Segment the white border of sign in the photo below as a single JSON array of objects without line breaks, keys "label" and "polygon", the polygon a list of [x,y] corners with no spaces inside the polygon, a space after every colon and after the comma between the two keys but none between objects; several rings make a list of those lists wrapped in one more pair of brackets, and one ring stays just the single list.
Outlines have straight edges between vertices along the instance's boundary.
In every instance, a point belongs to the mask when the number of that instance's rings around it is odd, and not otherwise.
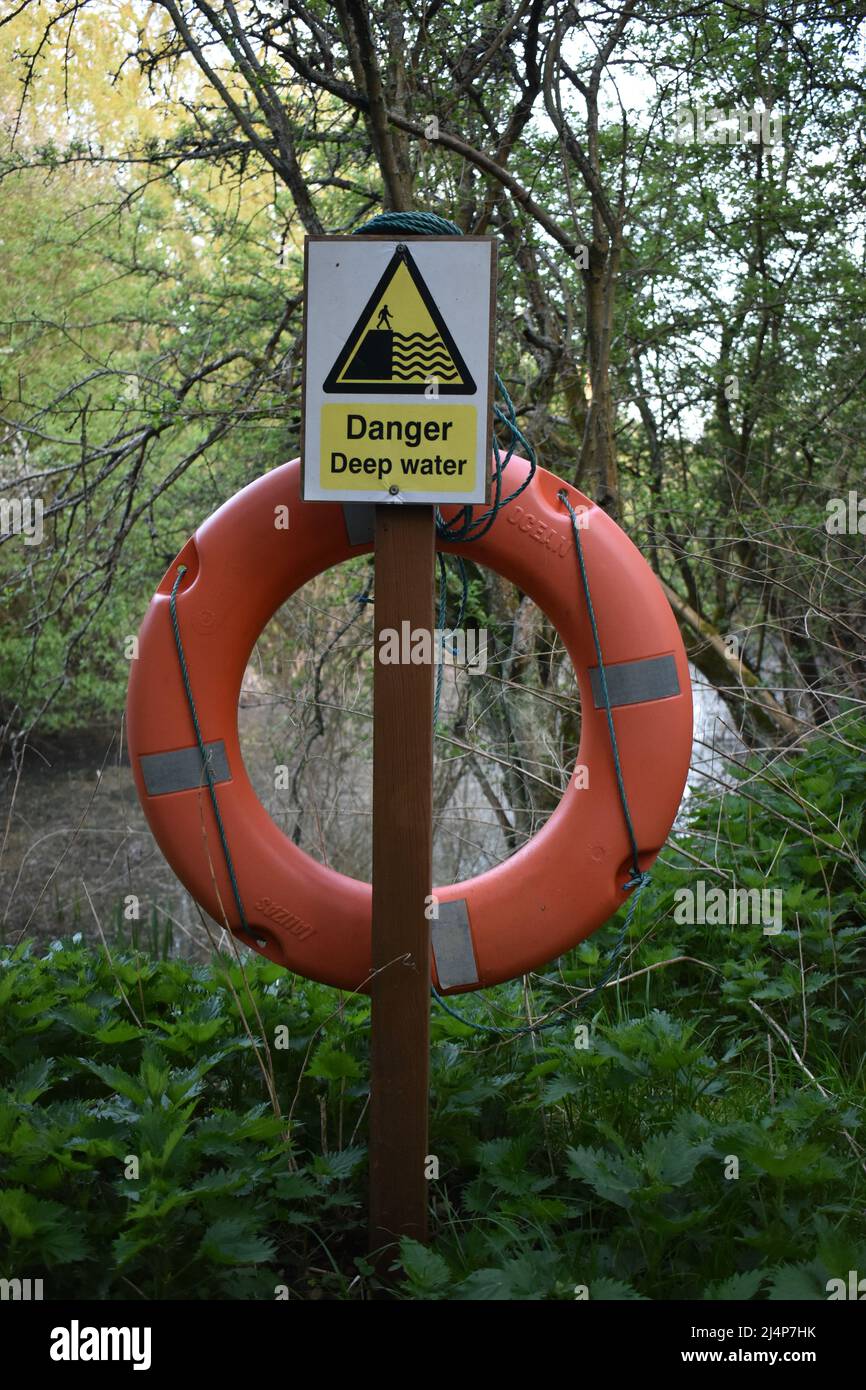
[{"label": "white border of sign", "polygon": [[[492,437],[493,349],[495,298],[496,242],[493,237],[364,236],[308,236],[305,240],[304,355],[301,437],[304,499],[322,501],[465,505],[486,502],[489,490]],[[478,468],[474,488],[466,491],[409,491],[392,495],[387,487],[332,489],[320,485],[320,413],[322,405],[346,402],[348,396],[325,392],[322,386],[397,247],[405,242],[478,388],[473,395],[442,395],[438,400],[419,394],[358,391],[350,396],[351,403],[423,407],[426,417],[439,406],[473,405],[477,411],[477,459],[485,465]]]}]

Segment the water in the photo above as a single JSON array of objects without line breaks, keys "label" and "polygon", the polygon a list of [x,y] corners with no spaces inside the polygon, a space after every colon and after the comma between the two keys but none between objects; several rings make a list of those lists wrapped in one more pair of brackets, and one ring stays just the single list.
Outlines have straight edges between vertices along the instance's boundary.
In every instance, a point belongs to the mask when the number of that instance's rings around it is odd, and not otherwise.
[{"label": "water", "polygon": [[[9,777],[0,790],[0,834],[6,833],[0,865],[0,939],[13,942],[23,933],[44,940],[76,930],[111,942],[137,939],[162,952],[170,932],[173,952],[198,955],[206,941],[197,909],[168,866],[147,827],[125,757],[119,754],[123,729],[114,731],[98,731],[50,745],[41,756],[29,749],[16,791]],[[357,877],[369,878],[371,783],[370,721],[361,684],[344,688],[344,701],[313,748],[297,799],[289,788],[275,789],[274,767],[292,766],[305,735],[301,713],[303,700],[276,703],[259,666],[248,673],[240,718],[244,755],[254,787],[274,819],[289,835],[302,812],[302,844],[318,858]],[[435,882],[453,882],[483,871],[507,856],[508,848],[496,813],[479,781],[454,746],[441,740],[437,744]],[[744,750],[723,700],[694,673],[695,743],[682,817],[695,787],[729,785],[724,758]],[[492,760],[482,764],[487,788],[496,797],[504,796],[502,767]],[[537,831],[552,810],[552,804],[528,814],[517,840]],[[443,715],[455,701],[449,672],[443,696]],[[544,775],[564,785],[565,770],[550,765]]]}]

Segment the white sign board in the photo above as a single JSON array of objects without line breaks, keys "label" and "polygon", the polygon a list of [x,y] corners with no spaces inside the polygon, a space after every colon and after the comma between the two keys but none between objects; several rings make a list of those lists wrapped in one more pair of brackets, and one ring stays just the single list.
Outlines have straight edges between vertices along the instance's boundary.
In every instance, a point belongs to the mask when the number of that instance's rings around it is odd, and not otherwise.
[{"label": "white sign board", "polygon": [[492,237],[363,236],[306,238],[304,383],[302,425],[303,495],[305,500],[468,504],[486,501],[490,472],[496,247]]}]

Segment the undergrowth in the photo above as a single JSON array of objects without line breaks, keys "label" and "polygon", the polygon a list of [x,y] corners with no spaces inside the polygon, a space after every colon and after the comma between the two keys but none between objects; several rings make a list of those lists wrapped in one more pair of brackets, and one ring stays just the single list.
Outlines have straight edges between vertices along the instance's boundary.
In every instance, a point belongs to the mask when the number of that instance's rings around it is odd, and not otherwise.
[{"label": "undergrowth", "polygon": [[[766,768],[743,767],[735,791],[695,802],[688,831],[664,852],[632,926],[616,983],[578,1005],[580,991],[603,975],[617,922],[532,979],[454,1002],[457,1011],[488,1024],[555,1018],[555,1026],[497,1040],[434,1008],[430,1126],[432,1239],[428,1248],[404,1240],[396,1297],[432,1299],[713,1299],[825,1299],[828,1280],[864,1272],[864,909],[863,816],[866,786],[863,725],[848,726],[845,742],[824,737]],[[77,934],[40,951],[29,942],[0,954],[0,1275],[44,1278],[46,1299],[362,1298],[379,1287],[366,1255],[366,1135],[369,1007],[367,1001],[298,979],[258,957],[216,956],[204,965],[87,943]],[[681,888],[781,889],[782,926],[682,922]]]}]

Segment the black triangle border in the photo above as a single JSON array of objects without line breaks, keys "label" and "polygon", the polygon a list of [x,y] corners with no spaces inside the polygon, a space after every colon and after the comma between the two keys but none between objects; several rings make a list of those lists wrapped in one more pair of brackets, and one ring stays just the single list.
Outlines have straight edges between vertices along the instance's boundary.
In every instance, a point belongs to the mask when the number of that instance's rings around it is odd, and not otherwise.
[{"label": "black triangle border", "polygon": [[395,251],[356,322],[321,389],[328,394],[401,395],[423,395],[423,387],[407,384],[383,386],[379,390],[359,383],[340,383],[337,379],[350,358],[361,331],[365,326],[385,288],[395,273],[401,261],[405,262],[410,275],[462,378],[459,384],[438,384],[438,395],[471,395],[477,393],[477,386],[407,246],[400,244]]}]

